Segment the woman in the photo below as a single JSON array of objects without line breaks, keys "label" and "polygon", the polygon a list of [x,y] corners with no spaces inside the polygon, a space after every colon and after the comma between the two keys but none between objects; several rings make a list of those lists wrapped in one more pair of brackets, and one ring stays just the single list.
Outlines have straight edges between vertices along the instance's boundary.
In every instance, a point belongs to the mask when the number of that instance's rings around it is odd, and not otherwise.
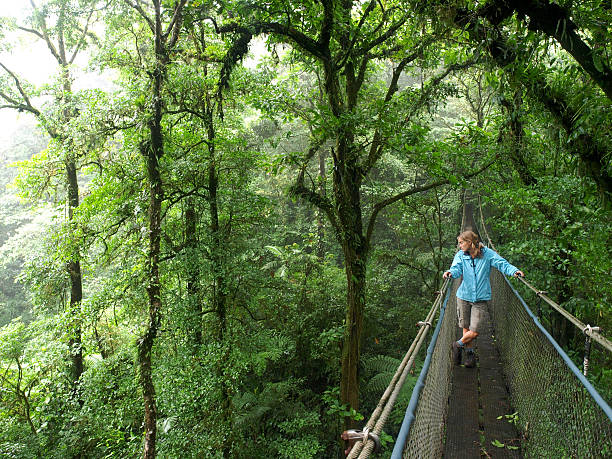
[{"label": "woman", "polygon": [[449,270],[443,273],[443,278],[458,278],[463,276],[463,281],[457,291],[457,312],[459,325],[463,330],[463,336],[452,345],[453,360],[456,365],[461,365],[462,352],[466,349],[465,366],[470,368],[475,366],[475,355],[472,348],[474,339],[479,335],[484,317],[487,301],[491,299],[490,270],[492,266],[504,274],[517,277],[524,276],[523,272],[511,264],[493,250],[483,246],[475,232],[471,231],[464,231],[457,238],[460,250],[456,254]]}]

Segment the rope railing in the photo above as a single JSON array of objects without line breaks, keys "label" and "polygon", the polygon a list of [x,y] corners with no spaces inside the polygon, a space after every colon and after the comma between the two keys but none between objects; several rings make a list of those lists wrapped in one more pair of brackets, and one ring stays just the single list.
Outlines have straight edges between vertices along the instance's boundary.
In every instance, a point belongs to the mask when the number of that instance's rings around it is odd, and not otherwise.
[{"label": "rope railing", "polygon": [[612,342],[597,332],[595,327],[588,325],[586,325],[571,314],[558,304],[551,299],[542,291],[537,289],[523,278],[519,276],[519,280],[535,293],[564,317],[578,328],[586,335],[596,341],[606,349],[612,353]]},{"label": "rope railing", "polygon": [[[417,417],[420,398],[424,392],[429,392],[426,396],[438,406],[437,411],[445,411],[449,394],[447,389],[449,389],[448,384],[444,384],[445,388],[435,384],[436,388],[432,389],[432,382],[428,379],[432,370],[439,375],[440,366],[445,367],[447,376],[451,374],[448,356],[448,352],[440,352],[440,349],[447,348],[448,340],[452,339],[452,333],[449,320],[454,314],[447,312],[449,308],[449,300],[456,287],[455,281],[452,288],[448,288],[436,327],[432,336],[422,368],[414,388],[399,432],[396,439],[390,459],[401,459],[404,455],[408,433],[415,427],[424,434],[423,425]],[[428,444],[431,451],[436,451],[435,445],[443,436],[443,426],[439,422],[437,426],[429,426],[425,435],[421,436],[422,444]],[[417,447],[408,457],[421,456],[419,451],[423,451],[423,447]],[[444,342],[443,346],[439,346],[440,341]],[[437,397],[431,395],[437,391]],[[440,457],[441,452],[433,457]]]},{"label": "rope railing", "polygon": [[361,434],[362,438],[354,443],[348,455],[348,459],[365,459],[371,454],[377,444],[378,439],[396,401],[400,391],[415,360],[423,344],[437,312],[442,306],[444,296],[450,282],[446,279],[437,295],[433,304],[424,321],[418,322],[419,329],[416,336],[384,393]]}]

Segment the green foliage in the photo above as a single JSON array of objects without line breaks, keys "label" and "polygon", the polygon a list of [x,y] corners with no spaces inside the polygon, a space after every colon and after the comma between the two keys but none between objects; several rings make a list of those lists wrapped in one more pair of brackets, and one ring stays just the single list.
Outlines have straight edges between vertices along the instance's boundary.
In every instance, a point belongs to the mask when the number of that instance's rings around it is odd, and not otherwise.
[{"label": "green foliage", "polygon": [[141,444],[142,407],[137,398],[133,396],[139,392],[137,383],[134,358],[129,348],[125,347],[104,360],[98,355],[92,355],[88,361],[88,369],[82,377],[81,388],[83,396],[83,404],[77,417],[78,421],[74,429],[79,438],[87,440],[79,448],[90,457],[137,457]]},{"label": "green foliage", "polygon": [[[611,148],[609,101],[571,56],[555,48],[516,16],[501,25],[518,60],[503,69],[490,65],[488,43],[455,26],[456,2],[360,2],[347,13],[337,1],[327,17],[324,2],[225,2],[187,1],[175,47],[166,56],[156,52],[146,4],[140,11],[123,1],[110,2],[90,17],[104,20],[82,34],[90,0],[56,0],[39,2],[52,40],[63,30],[68,54],[90,43],[91,68],[69,67],[72,75],[103,69],[109,84],[96,89],[70,90],[63,73],[39,88],[21,78],[21,90],[42,104],[38,123],[55,137],[50,143],[29,128],[1,151],[3,163],[17,161],[18,170],[0,170],[0,186],[13,181],[23,198],[36,205],[33,214],[4,192],[0,209],[0,457],[140,457],[144,411],[136,352],[148,319],[150,251],[148,173],[153,105],[161,101],[162,154],[157,160],[164,193],[160,219],[160,324],[151,353],[158,416],[157,451],[158,457],[314,458],[340,455],[338,437],[344,417],[362,424],[376,405],[417,331],[416,322],[423,320],[454,251],[464,187],[479,191],[490,215],[486,218],[499,250],[537,285],[586,323],[612,328],[610,213],[575,150],[587,134],[606,152]],[[363,275],[347,279],[366,288],[360,354],[360,406],[358,411],[340,400],[341,362],[347,319],[347,281],[343,248],[364,241]],[[573,19],[588,32],[596,71],[608,62],[608,9],[586,4],[572,5]],[[573,114],[569,131],[541,106],[530,84],[540,78],[564,97]],[[418,356],[381,438],[387,444],[396,435],[424,356]],[[612,396],[611,357],[594,346],[590,378],[608,401]],[[559,320],[546,310],[542,321],[558,335],[571,356],[581,359],[582,334],[563,333]],[[69,309],[70,279],[66,263],[79,259],[83,273],[84,301]],[[70,383],[70,346],[78,328],[86,366],[77,386]],[[68,212],[65,167],[72,161],[79,171],[79,206]],[[0,77],[0,92],[5,103],[26,102],[14,78],[4,70]],[[353,227],[337,225],[348,195],[360,198]],[[9,20],[0,24],[3,50],[20,33]],[[423,193],[408,194],[382,209],[380,203],[435,181],[444,183]],[[162,21],[167,25],[178,2],[162,1]],[[333,18],[328,49],[320,25]],[[389,87],[394,69],[411,55],[393,87]],[[34,15],[24,25],[40,31],[40,16]],[[160,92],[154,92],[156,75],[164,76]],[[308,206],[287,192],[311,198]],[[258,36],[247,55],[246,38]],[[478,2],[459,2],[474,12]],[[298,176],[303,176],[303,190],[295,187]],[[371,240],[365,235],[373,214]],[[343,189],[349,177],[357,187]],[[607,154],[601,171],[611,168]]]},{"label": "green foliage", "polygon": [[325,391],[322,398],[328,407],[326,414],[341,419],[348,417],[355,421],[363,421],[365,417],[347,404],[342,404],[339,398],[339,392],[338,388],[334,388],[331,390]]},{"label": "green foliage", "polygon": [[[367,382],[364,386],[364,394],[365,402],[369,404],[373,404],[371,408],[368,406],[370,412],[375,408],[382,395],[387,389],[393,377],[397,371],[401,363],[401,359],[396,358],[385,355],[376,355],[363,358],[364,378]],[[415,359],[415,363],[411,367],[402,387],[399,392],[393,409],[390,414],[386,428],[388,432],[397,433],[405,416],[405,412],[418,377],[423,362],[419,359]]]},{"label": "green foliage", "polygon": [[55,337],[54,329],[58,324],[51,320],[39,320],[26,325],[18,317],[0,330],[0,363],[3,375],[0,381],[0,422],[6,427],[0,436],[1,449],[12,455],[27,448],[33,454],[39,456],[53,436],[59,436],[53,452],[48,457],[59,457],[60,451],[65,451],[67,438],[62,435],[64,421],[74,407],[72,403],[66,401],[68,396],[65,362],[67,353],[67,346]]}]

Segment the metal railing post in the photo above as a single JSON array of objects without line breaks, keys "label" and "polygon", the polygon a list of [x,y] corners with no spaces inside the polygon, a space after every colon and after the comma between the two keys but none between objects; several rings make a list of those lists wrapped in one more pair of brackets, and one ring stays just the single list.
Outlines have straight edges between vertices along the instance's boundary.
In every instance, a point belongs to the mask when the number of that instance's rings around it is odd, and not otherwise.
[{"label": "metal railing post", "polygon": [[599,332],[601,327],[592,327],[588,324],[583,331],[586,337],[585,340],[585,347],[583,363],[583,375],[587,377],[590,356],[592,339],[591,335],[586,331],[592,331]]},{"label": "metal railing post", "polygon": [[542,298],[539,296],[538,304],[537,313],[538,320],[542,321]]}]

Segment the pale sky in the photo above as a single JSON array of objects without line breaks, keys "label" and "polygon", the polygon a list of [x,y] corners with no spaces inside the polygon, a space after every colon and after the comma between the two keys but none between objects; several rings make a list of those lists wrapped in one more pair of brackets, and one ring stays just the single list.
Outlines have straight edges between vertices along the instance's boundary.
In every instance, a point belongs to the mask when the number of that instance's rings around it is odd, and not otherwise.
[{"label": "pale sky", "polygon": [[[18,75],[35,85],[39,85],[50,81],[50,77],[57,67],[57,63],[52,57],[45,44],[30,34],[23,32],[19,43],[9,52],[0,52],[0,61]],[[9,109],[0,109],[0,144],[5,144],[7,136],[11,135],[16,127],[26,122],[29,126],[33,116],[27,113],[19,113]],[[30,0],[0,0],[0,16],[22,19],[26,17],[30,10]],[[89,75],[84,78],[80,77],[75,81],[75,89],[86,87],[107,87],[111,85],[109,79],[99,75]],[[265,46],[263,40],[257,38],[251,46],[251,56],[245,60],[245,65],[254,67],[258,61],[257,57],[265,51]],[[81,58],[81,65],[85,64],[84,54]],[[8,38],[15,37],[11,31]]]},{"label": "pale sky", "polygon": [[[40,83],[44,81],[48,78],[49,72],[53,67],[52,60],[45,53],[44,47],[35,44],[30,40],[23,39],[20,44],[9,53],[5,52],[0,53],[0,61],[13,71],[21,75],[27,75],[30,80],[34,83]],[[25,113],[18,113],[13,110],[3,108],[0,112],[0,142],[5,143],[6,137],[11,135],[15,128],[19,125],[32,120],[32,116]],[[30,4],[30,0],[0,0],[0,16],[8,17],[22,18],[26,16],[29,10]],[[45,68],[50,69],[45,72]]]},{"label": "pale sky", "polygon": [[[51,76],[57,68],[57,63],[51,55],[45,44],[40,40],[30,34],[23,32],[17,44],[8,52],[0,52],[0,61],[12,71],[34,85],[39,85],[50,81]],[[0,143],[6,143],[6,137],[11,135],[16,127],[25,123],[29,125],[34,117],[27,113],[18,113],[10,109],[0,109]],[[18,19],[26,17],[30,10],[30,0],[0,0],[0,16],[10,16]],[[90,86],[100,85],[100,78],[94,77]],[[14,37],[13,33],[9,33],[9,38]]]},{"label": "pale sky", "polygon": [[30,0],[1,0],[0,2],[2,5],[1,10],[3,16],[8,16],[19,17],[24,15],[30,5]]}]

